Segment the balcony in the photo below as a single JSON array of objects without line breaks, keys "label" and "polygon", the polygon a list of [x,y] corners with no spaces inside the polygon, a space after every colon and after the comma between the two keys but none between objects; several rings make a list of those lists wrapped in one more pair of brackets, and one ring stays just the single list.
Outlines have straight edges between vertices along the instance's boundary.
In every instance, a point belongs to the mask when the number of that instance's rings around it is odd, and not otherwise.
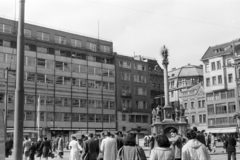
[{"label": "balcony", "polygon": [[131,93],[123,93],[122,92],[121,97],[128,98],[132,98],[132,97]]},{"label": "balcony", "polygon": [[122,112],[126,113],[130,113],[134,111],[133,110],[132,108],[123,107],[122,110]]}]

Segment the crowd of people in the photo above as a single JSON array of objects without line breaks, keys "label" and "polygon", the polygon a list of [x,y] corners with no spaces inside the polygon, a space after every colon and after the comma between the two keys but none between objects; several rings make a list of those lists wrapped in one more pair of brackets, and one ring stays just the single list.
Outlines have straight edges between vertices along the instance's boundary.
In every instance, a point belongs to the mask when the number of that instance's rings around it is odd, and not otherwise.
[{"label": "crowd of people", "polygon": [[[86,135],[82,135],[78,140],[76,135],[72,135],[70,143],[66,146],[70,151],[69,160],[147,160],[145,153],[142,147],[139,146],[136,139],[136,134],[131,132],[124,134],[119,131],[113,135],[109,132],[102,132],[100,136],[97,136],[92,133]],[[216,140],[213,134],[209,133],[205,133],[205,131],[198,131],[196,127],[192,129],[188,129],[184,135],[179,135],[175,129],[170,130],[168,136],[161,134],[154,134],[150,137],[148,137],[149,155],[149,160],[210,160],[210,153],[216,152]],[[61,135],[59,135],[56,140],[51,142],[45,137],[40,137],[37,142],[32,142],[31,139],[26,136],[23,143],[23,152],[24,160],[30,160],[39,159],[48,160],[48,157],[54,158],[55,156],[62,160],[64,153],[63,149],[64,145]],[[223,140],[223,145],[228,155],[228,160],[232,159],[236,160],[236,139],[230,134],[228,135],[224,135],[220,138]]]}]

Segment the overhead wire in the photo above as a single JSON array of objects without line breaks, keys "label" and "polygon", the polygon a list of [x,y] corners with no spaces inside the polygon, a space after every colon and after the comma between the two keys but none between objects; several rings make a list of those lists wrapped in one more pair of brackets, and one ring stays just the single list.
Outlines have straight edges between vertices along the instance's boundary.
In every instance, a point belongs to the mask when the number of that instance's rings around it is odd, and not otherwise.
[{"label": "overhead wire", "polygon": [[95,3],[102,4],[100,5],[105,5],[114,7],[119,8],[130,10],[141,12],[144,12],[149,14],[153,14],[161,16],[169,17],[171,18],[180,19],[188,21],[196,22],[206,24],[222,27],[224,27],[240,30],[240,27],[231,26],[220,24],[204,21],[197,20],[188,18],[182,17],[171,15],[170,15],[159,13],[143,10],[133,8],[122,6],[115,5],[106,3],[100,2],[89,0],[82,0],[85,1]]}]

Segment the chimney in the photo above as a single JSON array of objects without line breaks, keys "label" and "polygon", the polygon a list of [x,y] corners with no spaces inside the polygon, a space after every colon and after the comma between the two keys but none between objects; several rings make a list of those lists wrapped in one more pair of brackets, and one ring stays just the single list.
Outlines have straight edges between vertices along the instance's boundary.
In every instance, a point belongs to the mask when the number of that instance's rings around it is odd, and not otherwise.
[{"label": "chimney", "polygon": [[176,69],[175,66],[173,69],[172,67],[172,71]]}]

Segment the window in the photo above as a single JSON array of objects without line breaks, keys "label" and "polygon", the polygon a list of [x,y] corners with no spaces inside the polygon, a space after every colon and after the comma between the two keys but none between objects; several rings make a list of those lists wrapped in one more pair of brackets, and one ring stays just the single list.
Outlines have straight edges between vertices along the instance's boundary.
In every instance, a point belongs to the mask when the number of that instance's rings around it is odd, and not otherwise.
[{"label": "window", "polygon": [[141,123],[141,115],[136,115],[136,121],[137,123]]},{"label": "window", "polygon": [[37,82],[45,83],[45,74],[37,73]]},{"label": "window", "polygon": [[37,39],[47,41],[49,41],[49,34],[47,33],[41,32],[37,32]]},{"label": "window", "polygon": [[109,83],[109,90],[115,90],[115,83]]},{"label": "window", "polygon": [[62,121],[62,117],[63,113],[56,113],[55,111],[55,121]]},{"label": "window", "polygon": [[237,122],[237,118],[229,117],[229,124],[236,124]]},{"label": "window", "polygon": [[64,66],[63,62],[55,61],[55,68],[59,70],[63,70],[63,64]]},{"label": "window", "polygon": [[72,119],[72,122],[79,122],[79,114],[75,113],[72,113],[72,117],[71,115]]},{"label": "window", "polygon": [[148,123],[148,116],[147,115],[143,115],[142,118],[142,122],[144,123]]},{"label": "window", "polygon": [[214,77],[216,76],[212,77],[212,85],[216,85],[216,77]]},{"label": "window", "polygon": [[82,108],[86,108],[87,104],[87,100],[85,99],[81,99],[80,102],[80,107]]},{"label": "window", "polygon": [[206,78],[206,86],[209,87],[210,85],[210,78]]},{"label": "window", "polygon": [[82,47],[82,45],[81,40],[73,39],[71,39],[71,45],[75,47]]},{"label": "window", "polygon": [[211,101],[215,99],[214,98],[213,93],[207,93],[206,95],[206,99],[207,101]]},{"label": "window", "polygon": [[122,109],[127,109],[131,108],[131,100],[122,99],[122,104],[121,102],[122,106]]},{"label": "window", "polygon": [[94,75],[94,67],[89,66],[88,69],[88,74],[90,75]]},{"label": "window", "polygon": [[85,66],[81,65],[80,68],[80,73],[87,73],[87,66]]},{"label": "window", "polygon": [[129,115],[129,122],[135,122],[135,116],[133,115]]},{"label": "window", "polygon": [[27,57],[27,64],[28,66],[32,66],[35,67],[36,65],[36,58],[31,57]]},{"label": "window", "polygon": [[221,68],[221,62],[219,61],[217,61],[217,69],[220,70]]},{"label": "window", "polygon": [[198,101],[198,108],[201,108],[201,101]]},{"label": "window", "polygon": [[215,100],[219,100],[220,98],[220,92],[215,92],[214,94]]},{"label": "window", "polygon": [[122,131],[126,131],[126,127],[122,127]]},{"label": "window", "polygon": [[100,45],[100,51],[103,52],[110,53],[110,46],[102,45]]},{"label": "window", "polygon": [[47,121],[53,121],[54,120],[54,116],[53,112],[47,112]]},{"label": "window", "polygon": [[130,81],[130,73],[128,73],[122,72],[121,75],[121,80]]},{"label": "window", "polygon": [[80,122],[87,122],[87,114],[80,114]]},{"label": "window", "polygon": [[220,74],[218,77],[218,84],[222,84],[222,76]]},{"label": "window", "polygon": [[212,125],[210,126],[215,125],[215,119],[213,117],[212,119],[208,119],[208,125]]},{"label": "window", "polygon": [[211,62],[212,71],[216,70],[215,63],[216,62]]},{"label": "window", "polygon": [[236,112],[236,109],[235,102],[229,102],[228,105],[228,113],[232,113]]},{"label": "window", "polygon": [[126,121],[126,115],[124,113],[122,116],[122,121]]},{"label": "window", "polygon": [[102,115],[98,114],[96,116],[96,122],[102,122]]},{"label": "window", "polygon": [[192,115],[192,123],[195,123],[195,115]]},{"label": "window", "polygon": [[55,43],[64,44],[66,44],[66,38],[62,36],[55,35],[55,38],[54,36]]},{"label": "window", "polygon": [[131,92],[130,87],[128,86],[122,86],[122,90],[120,91],[122,91],[122,95],[126,95],[124,96],[129,95],[131,94]]},{"label": "window", "polygon": [[0,32],[7,33],[11,34],[11,26],[9,25],[4,24],[0,24]]},{"label": "window", "polygon": [[38,68],[45,68],[46,60],[45,59],[37,58],[37,64]]},{"label": "window", "polygon": [[129,62],[123,61],[119,61],[119,67],[131,69],[131,63]]},{"label": "window", "polygon": [[136,101],[136,108],[139,109],[147,109],[147,107],[146,102],[142,101]]},{"label": "window", "polygon": [[27,111],[26,114],[26,121],[29,121],[34,120],[35,116],[34,112],[30,111]]},{"label": "window", "polygon": [[209,64],[206,64],[205,67],[205,72],[208,73],[209,71]]},{"label": "window", "polygon": [[202,100],[202,106],[204,109],[205,105],[205,100]]},{"label": "window", "polygon": [[145,88],[140,87],[136,87],[135,90],[135,94],[138,95],[146,96],[147,94],[147,89]]},{"label": "window", "polygon": [[25,37],[31,38],[31,30],[29,29],[24,29],[24,33]]},{"label": "window", "polygon": [[110,121],[111,122],[115,122],[115,119],[116,121],[115,115],[109,115]]},{"label": "window", "polygon": [[233,88],[232,90],[228,90],[227,93],[227,98],[234,98],[235,97],[235,93]]},{"label": "window", "polygon": [[87,42],[86,43],[86,48],[92,51],[96,52],[97,51],[96,48],[96,44],[95,43]]},{"label": "window", "polygon": [[202,115],[199,115],[199,123],[200,123],[204,122],[202,120]]},{"label": "window", "polygon": [[212,104],[208,105],[207,104],[208,114],[209,115],[214,115],[214,105]]},{"label": "window", "polygon": [[227,107],[225,103],[218,103],[220,104],[215,104],[216,108],[216,114],[226,114],[227,112]]},{"label": "window", "polygon": [[227,98],[226,91],[221,91],[221,99],[226,99]]},{"label": "window", "polygon": [[227,63],[226,66],[232,66],[232,62],[231,59],[227,59],[226,62]]},{"label": "window", "polygon": [[55,84],[63,85],[63,77],[61,76],[55,76]]},{"label": "window", "polygon": [[191,102],[191,109],[192,109],[196,108],[194,106],[194,102]]},{"label": "window", "polygon": [[203,114],[203,123],[206,123],[206,114]]},{"label": "window", "polygon": [[71,113],[64,113],[64,118],[62,119],[66,122],[70,122],[71,120]]},{"label": "window", "polygon": [[228,124],[228,118],[226,117],[222,118],[216,118],[216,125]]},{"label": "window", "polygon": [[187,103],[184,103],[184,107],[186,111],[188,108]]},{"label": "window", "polygon": [[79,73],[79,65],[75,64],[72,64],[72,71],[78,73]]},{"label": "window", "polygon": [[49,48],[37,46],[37,52],[42,53],[49,54]]},{"label": "window", "polygon": [[228,74],[228,82],[231,83],[233,82],[233,78],[232,74]]},{"label": "window", "polygon": [[71,86],[71,78],[69,77],[63,77],[64,79],[63,85]]}]

